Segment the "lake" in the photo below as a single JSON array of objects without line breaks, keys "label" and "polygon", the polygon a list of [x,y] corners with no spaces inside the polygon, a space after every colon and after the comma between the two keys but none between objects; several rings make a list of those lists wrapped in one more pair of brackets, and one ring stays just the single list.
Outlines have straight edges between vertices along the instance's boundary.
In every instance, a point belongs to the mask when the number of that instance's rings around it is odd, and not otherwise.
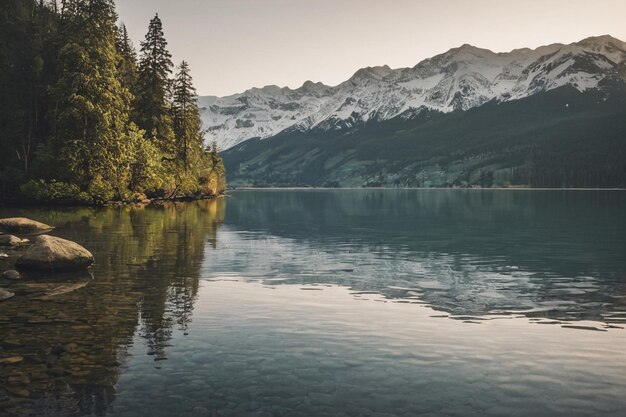
[{"label": "lake", "polygon": [[11,288],[17,296],[0,304],[0,358],[20,358],[0,365],[0,416],[417,416],[624,416],[626,405],[626,191],[441,190],[370,190],[241,190],[219,200],[169,204],[159,207],[0,209],[0,217],[26,216],[58,227],[51,234],[76,241],[92,251],[97,261],[88,274],[27,276],[19,283],[0,281],[0,287]]}]

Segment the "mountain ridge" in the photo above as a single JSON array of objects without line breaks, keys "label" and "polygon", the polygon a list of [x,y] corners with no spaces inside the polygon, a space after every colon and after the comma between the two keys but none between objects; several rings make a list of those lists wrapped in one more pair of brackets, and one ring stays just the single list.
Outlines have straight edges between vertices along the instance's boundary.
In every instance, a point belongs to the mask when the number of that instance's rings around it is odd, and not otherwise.
[{"label": "mountain ridge", "polygon": [[501,102],[492,101],[469,110],[445,113],[434,110],[425,110],[410,119],[395,118],[382,121],[371,120],[349,128],[333,130],[284,131],[268,139],[251,139],[223,152],[224,161],[229,168],[228,178],[230,186],[325,187],[501,187],[514,186],[544,188],[626,188],[626,82],[610,85],[611,95],[595,89],[582,92],[568,85],[517,100]]},{"label": "mountain ridge", "polygon": [[602,82],[614,76],[626,60],[626,43],[609,35],[586,38],[571,44],[556,43],[532,49],[520,48],[507,52],[496,52],[465,44],[421,61],[412,67],[392,69],[388,65],[360,68],[347,80],[335,86],[329,86],[318,82],[306,81],[300,88],[279,87],[274,85],[249,89],[242,93],[224,97],[206,96],[199,98],[202,119],[208,141],[215,141],[221,149],[228,149],[248,139],[257,137],[264,139],[289,130],[306,131],[313,128],[325,130],[349,128],[370,120],[388,120],[399,116],[409,118],[426,109],[444,112],[463,111],[480,106],[492,100],[503,101],[515,100],[570,84],[580,91],[602,87]]}]

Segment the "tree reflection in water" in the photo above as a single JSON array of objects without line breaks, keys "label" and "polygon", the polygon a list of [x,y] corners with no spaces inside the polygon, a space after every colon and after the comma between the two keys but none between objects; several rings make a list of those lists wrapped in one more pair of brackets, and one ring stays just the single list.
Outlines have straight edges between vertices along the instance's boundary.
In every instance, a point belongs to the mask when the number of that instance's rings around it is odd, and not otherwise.
[{"label": "tree reflection in water", "polygon": [[[198,291],[199,272],[205,248],[216,248],[217,230],[224,217],[226,199],[186,203],[168,203],[158,207],[139,207],[30,210],[19,210],[20,215],[35,218],[57,226],[54,234],[73,240],[90,249],[96,255],[96,263],[89,276],[44,276],[26,275],[22,281],[10,287],[17,294],[12,300],[0,304],[0,358],[10,359],[16,363],[0,363],[0,415],[103,415],[115,397],[115,385],[126,363],[135,333],[145,339],[151,356],[157,361],[166,360],[168,344],[175,328],[187,333]],[[16,210],[3,210],[2,216],[16,214]],[[54,294],[60,286],[73,291]]]}]

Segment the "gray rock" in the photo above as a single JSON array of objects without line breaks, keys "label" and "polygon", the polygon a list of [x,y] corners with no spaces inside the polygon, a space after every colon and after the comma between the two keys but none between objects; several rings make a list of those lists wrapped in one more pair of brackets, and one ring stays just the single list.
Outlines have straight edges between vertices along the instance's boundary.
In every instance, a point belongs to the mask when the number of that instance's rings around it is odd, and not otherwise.
[{"label": "gray rock", "polygon": [[2,278],[12,280],[18,280],[21,278],[19,272],[14,270],[9,270],[7,271],[6,271],[2,274]]},{"label": "gray rock", "polygon": [[94,261],[93,255],[85,248],[74,242],[56,237],[44,235],[38,237],[32,246],[17,260],[16,265],[17,269],[41,270],[46,271],[72,271],[85,269],[92,265]]},{"label": "gray rock", "polygon": [[15,296],[15,294],[9,291],[0,288],[0,301],[4,301],[9,299]]},{"label": "gray rock", "polygon": [[26,234],[30,234],[41,233],[49,231],[55,228],[54,227],[30,219],[17,217],[19,218],[8,218],[0,219],[0,231],[7,233]]},{"label": "gray rock", "polygon": [[209,410],[203,407],[194,407],[192,411],[192,415],[195,416],[203,417],[207,417],[211,414]]},{"label": "gray rock", "polygon": [[30,242],[28,239],[21,239],[15,236],[11,235],[0,235],[0,246],[6,246],[15,247],[24,245]]}]

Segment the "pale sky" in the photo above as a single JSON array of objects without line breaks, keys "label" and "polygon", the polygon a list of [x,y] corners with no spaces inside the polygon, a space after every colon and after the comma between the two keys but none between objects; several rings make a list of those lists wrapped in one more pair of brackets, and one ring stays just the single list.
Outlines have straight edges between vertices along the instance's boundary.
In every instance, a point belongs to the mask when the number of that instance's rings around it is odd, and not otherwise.
[{"label": "pale sky", "polygon": [[189,62],[199,95],[228,95],[271,84],[296,88],[308,80],[333,85],[343,82],[360,68],[386,64],[393,68],[414,66],[421,60],[466,43],[500,52],[523,47],[535,47],[552,43],[571,43],[590,36],[609,34],[626,41],[626,0],[316,0],[117,0],[117,9],[121,19],[127,26],[137,49],[147,30],[149,21],[157,11],[163,21],[165,34],[176,63],[183,59]]}]

